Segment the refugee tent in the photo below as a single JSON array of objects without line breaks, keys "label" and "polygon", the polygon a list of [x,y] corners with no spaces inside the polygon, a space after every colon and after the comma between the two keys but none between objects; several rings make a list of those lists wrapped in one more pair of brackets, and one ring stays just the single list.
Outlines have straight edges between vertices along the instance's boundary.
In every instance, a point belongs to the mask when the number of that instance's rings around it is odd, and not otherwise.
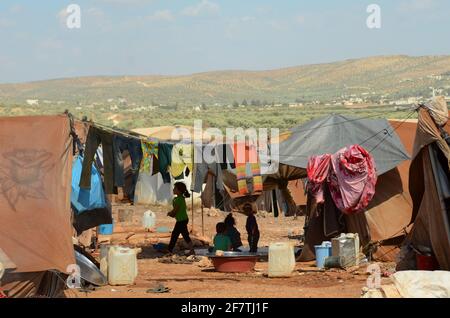
[{"label": "refugee tent", "polygon": [[[367,247],[367,252],[385,260],[393,260],[396,251],[391,246],[393,239],[401,239],[408,224],[411,213],[411,206],[408,196],[405,192],[401,176],[397,167],[403,162],[410,158],[393,128],[386,119],[370,119],[347,117],[340,115],[330,115],[322,118],[316,119],[292,129],[290,138],[280,144],[279,151],[280,163],[295,168],[302,177],[306,177],[306,169],[309,158],[314,155],[331,154],[348,145],[359,144],[370,152],[375,161],[378,178],[375,195],[365,212],[354,215],[345,215],[336,209],[330,197],[327,197],[324,204],[319,206],[308,195],[305,230],[305,245],[300,256],[299,260],[306,261],[315,259],[314,245],[318,245],[325,240],[329,240],[342,232],[348,232],[359,233],[362,246]],[[389,244],[391,253],[386,253],[386,248],[381,247],[384,243]]]},{"label": "refugee tent", "polygon": [[440,110],[432,107],[428,109],[422,107],[419,111],[419,119],[415,137],[413,157],[409,173],[409,189],[413,203],[413,207],[411,220],[412,228],[404,243],[402,257],[397,266],[399,270],[412,269],[417,268],[415,255],[416,251],[425,254],[430,251],[437,261],[440,269],[445,270],[450,270],[450,228],[449,224],[450,218],[450,189],[449,176],[450,150],[448,140],[444,139],[446,133],[450,132],[450,126],[448,122],[448,113],[447,106],[444,100],[441,106],[441,118],[435,116]]},{"label": "refugee tent", "polygon": [[24,297],[37,295],[54,296],[60,291],[64,284],[54,271],[65,273],[68,265],[75,263],[72,241],[72,229],[70,221],[70,188],[72,160],[72,142],[70,126],[67,116],[35,116],[31,117],[0,117],[0,262],[8,264],[6,274],[1,278],[0,288],[8,293],[10,297]]}]

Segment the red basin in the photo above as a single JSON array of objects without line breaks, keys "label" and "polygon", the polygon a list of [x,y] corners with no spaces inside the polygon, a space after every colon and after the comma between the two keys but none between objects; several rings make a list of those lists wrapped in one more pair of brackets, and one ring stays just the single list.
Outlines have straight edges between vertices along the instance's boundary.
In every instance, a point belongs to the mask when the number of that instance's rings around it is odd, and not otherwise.
[{"label": "red basin", "polygon": [[253,271],[258,257],[256,256],[244,256],[240,257],[211,257],[211,259],[215,268],[217,272],[236,273]]}]

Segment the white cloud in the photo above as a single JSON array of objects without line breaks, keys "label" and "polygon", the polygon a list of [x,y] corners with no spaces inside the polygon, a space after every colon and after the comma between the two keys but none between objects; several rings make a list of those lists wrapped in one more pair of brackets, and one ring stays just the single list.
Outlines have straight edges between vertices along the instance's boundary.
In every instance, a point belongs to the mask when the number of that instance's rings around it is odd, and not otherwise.
[{"label": "white cloud", "polygon": [[213,2],[207,0],[203,0],[197,4],[193,6],[187,7],[186,8],[182,10],[182,14],[188,16],[194,16],[192,17],[198,16],[204,14],[214,14],[218,13],[220,9],[219,5]]},{"label": "white cloud", "polygon": [[87,14],[94,17],[104,17],[104,12],[101,10],[97,8],[93,7],[94,8],[90,8],[87,10]]},{"label": "white cloud", "polygon": [[305,20],[305,16],[301,15],[299,15],[294,18],[296,19],[294,19],[297,24],[304,24],[306,19]]},{"label": "white cloud", "polygon": [[9,20],[10,19],[0,18],[0,29],[3,28],[9,28],[13,26],[14,26],[14,25],[13,21]]},{"label": "white cloud", "polygon": [[5,69],[7,68],[11,68],[16,66],[16,63],[11,59],[9,57],[0,55],[0,66]]},{"label": "white cloud", "polygon": [[242,17],[240,20],[243,22],[252,22],[256,20],[256,18],[251,16],[244,16],[246,17]]},{"label": "white cloud", "polygon": [[230,39],[234,39],[237,35],[241,34],[245,27],[254,22],[257,20],[255,17],[249,16],[245,16],[240,18],[235,18],[229,21],[226,26],[225,31],[225,36]]},{"label": "white cloud", "polygon": [[271,28],[275,30],[280,31],[288,29],[288,28],[287,24],[281,21],[273,20],[272,20],[268,22],[268,23]]},{"label": "white cloud", "polygon": [[173,14],[172,14],[170,10],[159,10],[147,18],[150,20],[155,21],[163,21],[170,22],[175,20],[175,18]]},{"label": "white cloud", "polygon": [[64,26],[66,25],[67,18],[69,14],[67,11],[67,8],[63,8],[62,10],[58,12],[57,17],[60,23]]},{"label": "white cloud", "polygon": [[39,47],[42,49],[47,50],[54,50],[63,49],[64,47],[63,43],[61,41],[50,38],[46,38],[48,39],[44,39],[43,41],[39,43]]},{"label": "white cloud", "polygon": [[148,4],[154,2],[154,0],[97,0],[95,1],[100,2],[108,4],[125,5],[140,4],[140,5],[144,4]]},{"label": "white cloud", "polygon": [[13,6],[9,8],[9,12],[15,14],[13,13],[18,13],[23,11],[24,7],[23,9],[23,6],[19,5],[13,5]]},{"label": "white cloud", "polygon": [[401,3],[400,4],[400,10],[403,11],[415,11],[428,10],[434,8],[436,4],[436,0],[406,0]]}]

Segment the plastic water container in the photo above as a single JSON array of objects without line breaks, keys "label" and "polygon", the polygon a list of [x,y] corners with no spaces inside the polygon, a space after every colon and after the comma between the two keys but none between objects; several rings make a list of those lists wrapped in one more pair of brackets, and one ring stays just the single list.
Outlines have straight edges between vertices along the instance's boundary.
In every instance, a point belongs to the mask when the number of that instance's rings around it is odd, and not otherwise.
[{"label": "plastic water container", "polygon": [[100,270],[105,276],[106,278],[108,275],[108,254],[110,246],[111,245],[105,244],[101,244],[100,247]]},{"label": "plastic water container", "polygon": [[316,261],[316,266],[319,268],[324,268],[325,260],[328,257],[332,256],[332,251],[331,242],[324,242],[320,245],[316,245],[315,247]]},{"label": "plastic water container", "polygon": [[104,235],[112,235],[113,233],[113,224],[104,224],[99,226],[99,234]]},{"label": "plastic water container", "polygon": [[0,279],[3,277],[5,270],[4,266],[2,262],[0,262]]},{"label": "plastic water container", "polygon": [[268,259],[268,277],[289,277],[295,268],[296,261],[295,260],[294,246],[290,243],[274,243],[270,244],[269,248]]},{"label": "plastic water container", "polygon": [[332,239],[332,255],[335,257],[342,257],[342,266],[345,267],[359,265],[359,248],[360,250],[359,235],[356,233],[343,233],[338,237]]},{"label": "plastic water container", "polygon": [[137,262],[137,255],[140,251],[140,249],[133,249],[124,247],[116,246],[110,246],[108,254],[108,281],[110,285],[133,285],[138,273]]},{"label": "plastic water container", "polygon": [[156,221],[156,214],[153,212],[149,210],[145,212],[144,213],[142,220],[142,224],[144,228],[145,229],[147,230],[155,227]]}]

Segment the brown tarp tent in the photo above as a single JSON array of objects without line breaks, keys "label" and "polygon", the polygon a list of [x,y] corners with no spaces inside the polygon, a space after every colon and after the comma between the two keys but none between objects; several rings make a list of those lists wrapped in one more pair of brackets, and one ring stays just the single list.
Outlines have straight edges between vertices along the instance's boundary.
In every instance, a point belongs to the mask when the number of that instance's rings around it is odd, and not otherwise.
[{"label": "brown tarp tent", "polygon": [[[412,204],[408,189],[408,175],[410,160],[405,160],[395,168],[379,176],[377,182],[375,195],[365,212],[350,216],[344,215],[334,208],[334,204],[326,204],[319,207],[309,199],[307,203],[307,223],[305,230],[305,244],[298,261],[309,261],[315,259],[314,245],[320,245],[322,241],[329,240],[343,232],[359,233],[360,243],[366,253],[372,255],[374,259],[385,261],[394,261],[399,251],[399,247],[405,236],[411,216]],[[399,137],[407,152],[412,154],[412,148],[416,123],[397,121],[389,121],[392,127]]]},{"label": "brown tarp tent", "polygon": [[10,296],[28,296],[39,289],[46,276],[45,272],[51,270],[66,272],[67,266],[75,263],[71,234],[72,228],[70,221],[70,203],[72,156],[72,139],[70,135],[70,125],[67,116],[36,116],[34,117],[5,117],[0,119],[0,248],[13,265],[7,271],[1,282],[1,289],[10,291]]},{"label": "brown tarp tent", "polygon": [[[410,180],[409,189],[412,197],[413,207],[411,221],[413,225],[405,243],[405,247],[412,245],[416,250],[423,246],[432,250],[441,270],[450,270],[450,247],[449,204],[450,192],[449,177],[450,149],[446,141],[441,137],[441,133],[426,109],[419,109],[419,120],[414,145],[413,158],[410,170]],[[415,269],[414,254],[413,249],[409,249],[402,261],[398,265],[399,269]],[[450,133],[450,126],[448,121],[444,129]]]}]

